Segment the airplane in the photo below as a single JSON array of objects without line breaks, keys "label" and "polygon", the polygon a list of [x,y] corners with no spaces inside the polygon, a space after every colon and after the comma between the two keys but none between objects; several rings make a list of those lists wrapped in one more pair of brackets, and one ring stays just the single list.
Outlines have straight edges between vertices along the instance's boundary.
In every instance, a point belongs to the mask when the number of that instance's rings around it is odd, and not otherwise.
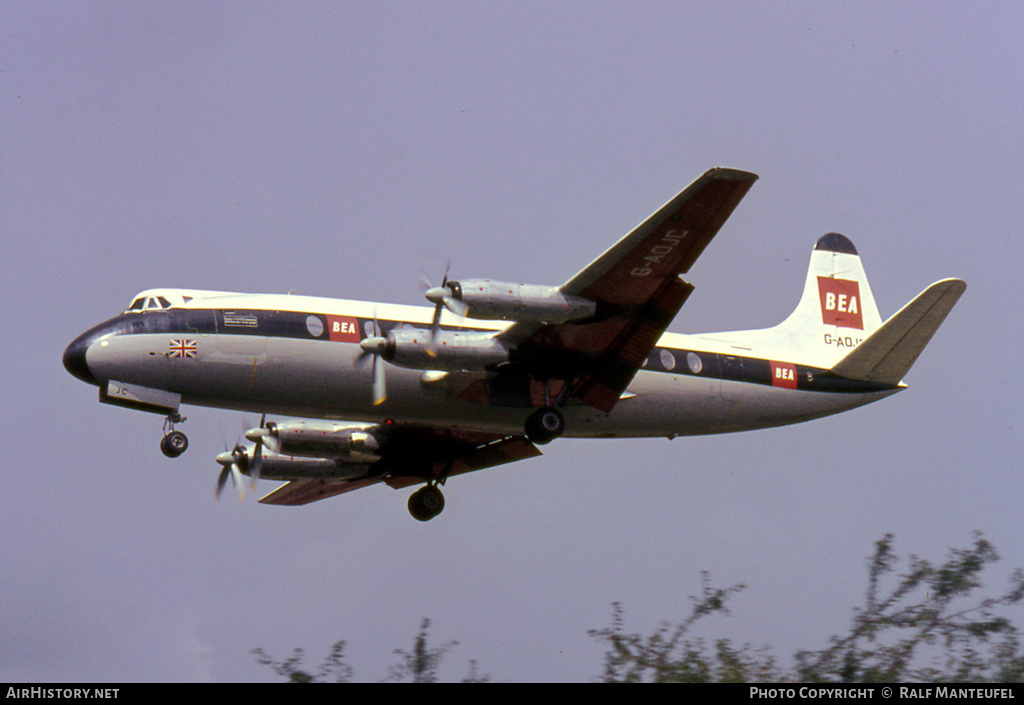
[{"label": "airplane", "polygon": [[559,438],[644,438],[714,434],[794,424],[849,410],[887,397],[907,387],[902,379],[967,287],[960,278],[937,281],[883,323],[855,246],[846,236],[830,232],[815,242],[801,298],[792,314],[776,326],[760,330],[699,334],[665,332],[695,286],[683,279],[758,177],[746,171],[717,167],[706,172],[560,287],[471,279],[424,282],[431,308],[294,295],[256,294],[183,289],[150,289],[136,295],[125,311],[75,337],[62,356],[69,373],[99,388],[100,402],[165,415],[162,452],[173,459],[187,450],[188,438],[177,428],[183,403],[261,414],[260,425],[245,432],[246,442],[218,455],[217,496],[230,478],[242,494],[259,479],[285,482],[258,501],[294,507],[383,482],[396,489],[422,485],[407,500],[411,515],[422,522],[438,516],[445,506],[440,488],[451,477],[540,455],[540,447]]}]

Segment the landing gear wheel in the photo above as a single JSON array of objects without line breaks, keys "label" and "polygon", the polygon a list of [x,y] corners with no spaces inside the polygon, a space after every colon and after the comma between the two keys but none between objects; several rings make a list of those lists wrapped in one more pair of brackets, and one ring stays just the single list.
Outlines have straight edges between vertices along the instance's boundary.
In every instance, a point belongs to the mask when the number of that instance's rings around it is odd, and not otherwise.
[{"label": "landing gear wheel", "polygon": [[555,407],[547,406],[539,409],[529,416],[525,425],[525,433],[532,442],[542,445],[550,442],[564,433],[565,423],[563,416]]},{"label": "landing gear wheel", "polygon": [[170,458],[176,458],[185,452],[188,447],[188,440],[186,435],[179,431],[171,431],[164,436],[160,443],[160,448],[164,455]]},{"label": "landing gear wheel", "polygon": [[409,498],[408,507],[412,516],[419,521],[427,521],[440,514],[446,504],[442,493],[436,486],[428,485],[413,493]]}]

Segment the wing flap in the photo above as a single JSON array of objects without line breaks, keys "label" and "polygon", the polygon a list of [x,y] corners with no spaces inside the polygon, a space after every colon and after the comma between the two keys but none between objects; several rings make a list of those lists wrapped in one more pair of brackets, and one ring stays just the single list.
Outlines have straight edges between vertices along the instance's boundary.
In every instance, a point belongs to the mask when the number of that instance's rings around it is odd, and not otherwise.
[{"label": "wing flap", "polygon": [[[454,459],[435,462],[431,469],[434,476],[450,477],[513,462],[524,459],[541,455],[541,451],[531,442],[523,436],[510,436],[490,441],[461,454]],[[385,481],[388,485],[396,489],[422,483],[428,478],[415,475],[403,475],[397,472],[389,476]]]},{"label": "wing flap", "polygon": [[338,480],[310,479],[292,480],[278,487],[259,500],[260,503],[287,506],[299,506],[335,496],[378,483],[382,478],[378,476],[371,478],[364,478],[353,480]]}]

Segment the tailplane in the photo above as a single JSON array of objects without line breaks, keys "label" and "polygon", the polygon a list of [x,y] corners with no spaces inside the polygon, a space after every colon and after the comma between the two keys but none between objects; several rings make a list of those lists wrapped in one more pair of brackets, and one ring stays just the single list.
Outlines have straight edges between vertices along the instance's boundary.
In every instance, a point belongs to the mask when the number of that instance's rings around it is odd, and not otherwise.
[{"label": "tailplane", "polygon": [[857,250],[849,239],[839,233],[830,233],[819,238],[812,253],[802,296],[794,312],[774,328],[736,333],[729,336],[733,345],[761,349],[766,355],[828,370],[844,378],[897,386],[967,287],[960,279],[946,279],[933,284],[883,324]]},{"label": "tailplane", "polygon": [[832,372],[846,378],[895,385],[900,382],[946,317],[966,288],[966,283],[958,279],[946,279],[933,284],[888,320],[880,328],[833,367]]}]

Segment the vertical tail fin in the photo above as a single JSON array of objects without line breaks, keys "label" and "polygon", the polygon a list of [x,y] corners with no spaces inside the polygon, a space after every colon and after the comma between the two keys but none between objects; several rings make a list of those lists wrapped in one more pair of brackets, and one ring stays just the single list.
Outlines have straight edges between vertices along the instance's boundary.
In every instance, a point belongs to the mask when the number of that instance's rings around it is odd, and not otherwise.
[{"label": "vertical tail fin", "polygon": [[840,233],[829,233],[818,240],[812,253],[802,296],[794,312],[772,331],[779,336],[777,342],[799,351],[800,362],[826,368],[830,368],[881,326],[882,322],[859,255],[852,242]]}]

